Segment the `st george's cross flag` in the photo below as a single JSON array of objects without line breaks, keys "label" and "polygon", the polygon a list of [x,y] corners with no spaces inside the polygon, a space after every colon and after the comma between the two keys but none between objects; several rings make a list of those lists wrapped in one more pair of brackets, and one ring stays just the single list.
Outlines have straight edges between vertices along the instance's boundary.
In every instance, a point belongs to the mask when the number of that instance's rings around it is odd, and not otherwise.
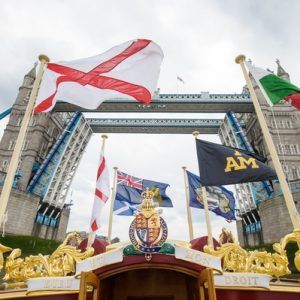
[{"label": "st george's cross flag", "polygon": [[277,76],[269,71],[253,66],[250,62],[246,62],[246,64],[250,73],[253,77],[262,91],[266,99],[270,106],[272,106],[277,103],[284,99],[285,100],[299,110],[300,110],[300,88],[281,78]]},{"label": "st george's cross flag", "polygon": [[157,44],[150,40],[142,39],[129,41],[114,47],[102,54],[87,58],[65,62],[48,63],[44,73],[34,109],[34,113],[45,112],[51,111],[58,100],[66,102],[89,109],[96,109],[104,100],[111,99],[118,99],[123,98],[136,100],[146,104],[150,103],[152,95],[156,88],[161,64],[163,57],[163,53],[161,49]]},{"label": "st george's cross flag", "polygon": [[96,186],[95,190],[94,201],[91,220],[90,227],[91,232],[96,232],[100,227],[100,218],[102,209],[109,197],[110,192],[109,175],[108,169],[106,163],[104,156],[101,154],[98,168],[97,173]]}]

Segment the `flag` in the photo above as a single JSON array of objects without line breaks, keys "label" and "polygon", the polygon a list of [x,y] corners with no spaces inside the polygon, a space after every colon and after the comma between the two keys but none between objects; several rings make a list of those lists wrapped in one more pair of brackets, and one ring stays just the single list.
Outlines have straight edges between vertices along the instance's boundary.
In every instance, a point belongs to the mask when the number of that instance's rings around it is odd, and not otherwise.
[{"label": "flag", "polygon": [[54,107],[57,100],[64,101],[82,107],[89,109],[95,109],[105,100],[115,98],[120,98],[133,99],[148,104],[150,103],[152,95],[156,88],[161,62],[163,58],[163,53],[160,47],[151,40],[141,39],[129,41],[114,47],[102,54],[87,58],[66,62],[48,63],[43,76],[36,102],[34,112],[48,112]]},{"label": "flag", "polygon": [[[235,216],[235,201],[233,193],[222,186],[212,186],[210,187],[206,187],[207,199],[208,204],[208,208],[216,214],[225,218],[229,222],[236,219]],[[190,206],[196,208],[204,209],[203,202],[200,177],[186,170],[187,174],[189,190]]]},{"label": "flag", "polygon": [[97,172],[96,186],[95,191],[94,202],[93,206],[92,213],[90,228],[92,232],[93,232],[97,231],[100,227],[100,218],[102,209],[109,197],[110,189],[108,168],[107,168],[104,156],[101,153],[99,165]]},{"label": "flag", "polygon": [[184,84],[185,82],[184,81],[181,77],[177,76],[177,80]]},{"label": "flag", "polygon": [[280,101],[284,99],[299,110],[300,110],[300,88],[281,78],[277,76],[269,71],[259,68],[253,66],[250,62],[246,62],[249,71],[261,89],[264,94],[266,99],[270,106],[272,106]]},{"label": "flag", "polygon": [[135,211],[138,209],[142,202],[141,196],[142,192],[148,188],[155,194],[153,199],[160,207],[173,207],[171,199],[166,195],[166,190],[169,184],[138,178],[127,174],[123,172],[117,171],[117,187],[115,200],[114,207],[114,213],[120,215],[125,215],[129,216],[134,215]]},{"label": "flag", "polygon": [[239,183],[260,181],[277,179],[277,175],[273,169],[269,167],[261,161],[257,159],[257,155],[244,150],[230,147],[196,139],[196,144],[199,167],[201,179],[203,186],[215,186]]}]

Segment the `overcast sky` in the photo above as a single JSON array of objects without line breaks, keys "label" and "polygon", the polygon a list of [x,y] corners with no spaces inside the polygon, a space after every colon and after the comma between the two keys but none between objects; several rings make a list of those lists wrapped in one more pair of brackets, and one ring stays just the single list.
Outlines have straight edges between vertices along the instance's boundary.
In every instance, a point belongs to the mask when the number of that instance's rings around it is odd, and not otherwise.
[{"label": "overcast sky", "polygon": [[[279,58],[284,68],[290,73],[292,82],[299,86],[300,82],[299,54],[300,44],[299,40],[300,32],[299,20],[300,2],[296,0],[247,0],[243,1],[235,0],[126,0],[98,1],[68,0],[35,1],[25,0],[1,0],[0,5],[0,61],[1,65],[0,80],[0,112],[13,104],[24,75],[33,65],[40,53],[46,53],[52,61],[69,60],[95,55],[125,41],[137,38],[145,38],[152,39],[162,47],[165,56],[158,85],[163,93],[199,93],[204,90],[213,93],[240,93],[244,82],[240,67],[233,62],[236,55],[242,53],[251,58],[257,66],[276,70],[275,59]],[[185,165],[191,172],[198,173],[194,141],[192,135],[157,135],[109,134],[105,153],[110,170],[115,166],[129,174],[170,184],[168,193],[174,202],[174,209],[164,209],[163,216],[169,225],[169,238],[188,240],[188,236],[182,166]],[[73,206],[68,229],[87,230],[93,201],[96,171],[101,143],[100,134],[94,134],[85,152],[73,182]],[[128,225],[133,219],[129,217],[114,217],[113,236],[119,236],[123,240],[128,240]],[[204,216],[202,210],[193,210],[194,229],[197,236],[205,234]],[[234,223],[228,224],[221,218],[212,213],[213,233],[217,237],[223,225],[235,231]],[[106,236],[109,204],[103,211],[103,226],[99,233]],[[218,141],[218,136],[201,136],[207,140]],[[178,74],[186,83],[178,85],[176,79]],[[197,115],[176,115],[173,117],[204,117]],[[206,115],[205,118],[216,118],[221,115]],[[0,126],[5,127],[5,120],[2,120]],[[98,117],[109,117],[104,115]]]}]

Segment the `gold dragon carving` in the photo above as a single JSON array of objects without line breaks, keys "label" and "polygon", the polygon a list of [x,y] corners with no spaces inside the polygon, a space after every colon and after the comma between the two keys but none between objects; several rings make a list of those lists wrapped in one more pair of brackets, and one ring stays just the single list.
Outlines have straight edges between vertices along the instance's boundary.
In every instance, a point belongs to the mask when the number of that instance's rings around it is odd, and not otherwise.
[{"label": "gold dragon carving", "polygon": [[74,246],[68,244],[70,240],[75,238],[78,244],[81,241],[80,236],[77,232],[73,232],[68,235],[63,243],[50,255],[44,255],[40,254],[35,256],[31,255],[25,258],[20,258],[21,254],[21,249],[16,249],[12,250],[11,254],[7,257],[5,265],[5,275],[3,279],[4,281],[21,282],[28,280],[26,279],[41,277],[64,276],[69,275],[75,271],[76,263],[87,258],[92,256],[95,250],[91,247],[87,248],[83,253]]},{"label": "gold dragon carving", "polygon": [[[291,273],[288,267],[289,262],[287,257],[285,247],[289,241],[297,242],[299,249],[300,247],[300,230],[294,230],[294,232],[285,236],[280,243],[273,244],[274,253],[269,253],[266,251],[247,251],[240,246],[237,242],[232,243],[228,242],[223,243],[223,244],[215,250],[211,247],[207,246],[204,247],[204,252],[218,257],[222,259],[223,267],[223,271],[256,273],[267,274],[276,277],[286,275]],[[295,266],[300,272],[300,250],[295,253]]]}]

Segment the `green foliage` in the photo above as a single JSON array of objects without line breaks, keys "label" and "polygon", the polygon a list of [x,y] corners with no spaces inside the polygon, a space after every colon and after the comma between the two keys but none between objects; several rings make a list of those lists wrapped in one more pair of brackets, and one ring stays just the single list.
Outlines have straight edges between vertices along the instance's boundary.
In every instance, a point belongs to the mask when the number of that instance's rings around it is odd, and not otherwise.
[{"label": "green foliage", "polygon": [[22,256],[35,255],[39,254],[40,253],[44,255],[48,254],[52,254],[57,248],[60,244],[60,242],[49,240],[42,239],[30,236],[6,236],[0,238],[0,243],[3,245],[10,247],[14,249],[19,247],[22,251]]}]

